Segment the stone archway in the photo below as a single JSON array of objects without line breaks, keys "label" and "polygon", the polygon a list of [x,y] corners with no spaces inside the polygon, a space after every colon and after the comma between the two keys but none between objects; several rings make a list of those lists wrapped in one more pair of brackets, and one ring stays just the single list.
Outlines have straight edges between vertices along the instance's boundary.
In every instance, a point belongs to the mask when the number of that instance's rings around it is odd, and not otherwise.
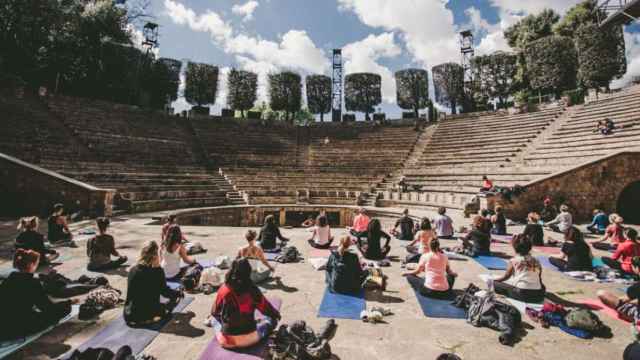
[{"label": "stone archway", "polygon": [[622,215],[626,223],[635,224],[640,224],[640,181],[636,181],[626,186],[620,194],[617,201],[617,212]]}]

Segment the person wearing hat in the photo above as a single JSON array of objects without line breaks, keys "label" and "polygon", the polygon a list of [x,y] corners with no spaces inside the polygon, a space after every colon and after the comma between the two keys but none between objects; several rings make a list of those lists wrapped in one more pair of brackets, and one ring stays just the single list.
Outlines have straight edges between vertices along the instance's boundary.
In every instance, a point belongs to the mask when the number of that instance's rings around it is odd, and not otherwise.
[{"label": "person wearing hat", "polygon": [[[606,229],[604,235],[599,240],[592,243],[592,246],[597,249],[604,250],[608,251],[609,250],[617,248],[619,244],[623,243],[626,239],[624,233],[624,229],[623,224],[624,220],[619,214],[614,213],[609,216],[609,220],[610,224]],[[607,243],[608,240],[611,243]]]},{"label": "person wearing hat", "polygon": [[560,205],[560,214],[557,215],[555,219],[549,222],[545,222],[544,225],[548,227],[552,230],[556,232],[563,233],[565,232],[573,226],[572,216],[569,212],[569,207],[565,204]]}]

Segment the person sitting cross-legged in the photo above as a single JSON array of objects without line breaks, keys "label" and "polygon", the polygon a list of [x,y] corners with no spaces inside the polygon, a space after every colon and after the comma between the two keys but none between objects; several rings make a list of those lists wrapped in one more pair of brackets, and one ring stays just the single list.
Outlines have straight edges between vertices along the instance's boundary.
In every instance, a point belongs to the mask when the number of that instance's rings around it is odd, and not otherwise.
[{"label": "person sitting cross-legged", "polygon": [[574,226],[567,231],[564,236],[564,243],[561,250],[563,254],[562,258],[553,257],[549,257],[549,262],[561,271],[593,271],[592,260],[593,257],[590,246],[584,241],[584,236],[580,230]]},{"label": "person sitting cross-legged", "polygon": [[308,239],[308,243],[313,247],[319,249],[329,249],[334,239],[334,238],[331,234],[331,232],[327,217],[324,215],[319,215],[316,220],[315,224],[312,228],[312,237]]},{"label": "person sitting cross-legged", "polygon": [[543,227],[540,223],[540,216],[537,212],[532,212],[528,214],[528,222],[525,226],[523,233],[524,235],[528,236],[534,246],[544,246],[544,231]]},{"label": "person sitting cross-legged", "polygon": [[187,250],[183,244],[183,240],[182,232],[179,226],[176,225],[169,227],[168,232],[162,245],[161,254],[161,265],[166,277],[170,281],[180,281],[183,276],[187,272],[187,268],[181,268],[181,261],[190,266],[196,266],[197,264],[196,260],[187,254]]},{"label": "person sitting cross-legged", "polygon": [[[624,221],[623,217],[615,213],[614,213],[609,216],[609,220],[610,224],[606,229],[604,235],[600,239],[596,241],[591,243],[593,247],[597,249],[604,250],[616,249],[619,245],[625,241],[624,229],[623,225]],[[606,242],[609,241],[610,243]]]},{"label": "person sitting cross-legged", "polygon": [[[430,247],[429,244],[432,240],[437,238],[436,234],[432,228],[431,223],[429,219],[425,217],[421,221],[420,226],[420,230],[417,232],[413,241],[407,245],[407,250],[409,253],[405,259],[405,263],[417,263],[420,259],[423,253],[429,252]],[[414,246],[417,242],[418,246]]]},{"label": "person sitting cross-legged", "polygon": [[446,299],[452,297],[452,290],[457,274],[450,268],[447,255],[444,254],[440,248],[440,243],[437,238],[431,240],[429,244],[429,251],[425,251],[419,260],[417,268],[413,271],[405,272],[403,276],[416,275],[424,271],[425,275],[425,281],[423,286],[420,290],[421,294],[428,297]]},{"label": "person sitting cross-legged", "polygon": [[[124,318],[126,323],[130,326],[141,326],[157,322],[171,314],[173,310],[184,296],[182,291],[173,290],[168,287],[166,278],[160,262],[160,249],[158,245],[155,241],[148,241],[142,248],[136,265],[132,267],[128,274],[127,291],[127,295],[124,308]],[[170,299],[168,303],[161,303],[160,296]]]},{"label": "person sitting cross-legged", "polygon": [[38,217],[34,216],[30,217],[26,217],[21,219],[17,229],[21,231],[15,240],[15,249],[32,250],[40,254],[40,263],[45,265],[59,256],[58,252],[52,249],[47,248],[44,243],[44,236],[37,231],[39,224]]},{"label": "person sitting cross-legged", "polygon": [[[231,268],[226,274],[224,283],[217,292],[207,323],[214,328],[216,339],[223,348],[245,348],[250,347],[269,337],[279,321],[281,316],[278,310],[274,308],[251,279],[252,270],[249,261],[244,258],[233,260]],[[258,322],[255,317],[256,310],[260,311],[265,316]]]},{"label": "person sitting cross-legged", "polygon": [[542,282],[542,268],[540,262],[530,254],[532,247],[530,240],[525,236],[521,234],[513,236],[512,245],[517,255],[509,260],[506,271],[504,275],[494,280],[494,284],[496,293],[501,294],[516,300],[532,303],[541,303],[544,299],[546,290]]},{"label": "person sitting cross-legged", "polygon": [[[599,290],[597,293],[599,300],[605,305],[617,311],[618,315],[622,318],[633,323],[634,327],[640,320],[640,312],[638,300],[640,297],[640,282],[637,282],[626,289],[626,296],[620,297],[606,290]],[[634,257],[631,261],[632,272],[637,276],[640,275],[640,257]]]},{"label": "person sitting cross-legged", "polygon": [[[264,220],[264,224],[261,229],[258,235],[258,241],[261,248],[266,252],[277,252],[290,240],[282,235],[273,215],[267,215]],[[276,242],[278,238],[281,242],[280,246]]]},{"label": "person sitting cross-legged", "polygon": [[604,235],[607,227],[609,225],[609,221],[607,216],[605,212],[599,209],[595,209],[593,212],[592,222],[587,226],[587,230],[594,234]]},{"label": "person sitting cross-legged", "polygon": [[472,221],[472,229],[468,234],[460,238],[465,253],[474,256],[486,256],[491,255],[490,245],[491,243],[491,239],[489,227],[490,222],[481,215],[476,215]]},{"label": "person sitting cross-legged", "polygon": [[325,282],[330,291],[335,293],[352,294],[357,293],[361,289],[364,282],[367,277],[367,272],[363,270],[359,257],[355,254],[349,251],[351,244],[351,238],[348,236],[343,236],[340,240],[338,249],[332,252],[326,264],[326,271]]},{"label": "person sitting cross-legged", "polygon": [[64,208],[63,204],[55,204],[51,215],[48,220],[48,230],[47,239],[50,244],[73,244],[73,236],[70,230],[65,216],[63,216],[64,212]]},{"label": "person sitting cross-legged", "polygon": [[[101,217],[96,220],[96,223],[100,234],[92,238],[87,241],[87,255],[89,258],[89,262],[86,268],[90,271],[102,271],[117,268],[127,262],[127,256],[121,256],[115,248],[115,244],[113,236],[107,234],[107,230],[110,224],[110,222],[108,218]],[[111,260],[111,256],[117,257],[117,260]]]},{"label": "person sitting cross-legged", "polygon": [[632,228],[627,228],[624,232],[626,240],[618,245],[617,249],[611,257],[602,257],[603,263],[611,268],[622,272],[628,275],[635,275],[635,274],[632,268],[632,259],[636,257],[640,257],[640,244],[637,239],[638,235],[637,231]]},{"label": "person sitting cross-legged", "polygon": [[556,232],[563,233],[573,226],[573,218],[569,210],[568,205],[564,204],[560,206],[560,213],[556,217],[556,218],[551,221],[543,223],[545,226],[549,227],[552,231]]},{"label": "person sitting cross-legged", "polygon": [[[412,240],[414,237],[414,222],[409,215],[409,209],[404,209],[402,213],[402,217],[397,220],[394,227],[390,232],[400,240]],[[398,227],[400,227],[400,231],[397,231]]]},{"label": "person sitting cross-legged", "polygon": [[[364,257],[369,260],[384,260],[391,249],[389,244],[392,237],[382,230],[380,220],[373,218],[368,226],[366,234],[366,241],[362,237],[358,238],[358,248]],[[382,237],[386,239],[385,245],[381,247],[381,241]]]},{"label": "person sitting cross-legged", "polygon": [[434,219],[433,224],[435,228],[438,238],[443,239],[453,239],[454,234],[453,223],[452,219],[446,214],[446,208],[441,206],[438,210],[438,215]]},{"label": "person sitting cross-legged", "polygon": [[78,300],[70,300],[59,302],[52,302],[47,295],[40,281],[33,276],[38,266],[41,255],[33,250],[17,249],[13,261],[13,266],[17,271],[11,273],[0,285],[0,317],[3,323],[0,327],[0,341],[10,341],[20,339],[39,332],[57,323],[71,313],[71,305],[76,304]]},{"label": "person sitting cross-legged", "polygon": [[254,283],[260,283],[271,277],[272,273],[275,273],[275,268],[269,264],[265,257],[263,250],[256,244],[257,233],[253,230],[248,230],[244,236],[248,243],[246,246],[240,248],[237,255],[237,258],[247,258],[252,268],[251,279]]},{"label": "person sitting cross-legged", "polygon": [[347,227],[347,229],[352,236],[359,238],[366,237],[368,226],[371,220],[367,215],[365,208],[359,208],[356,215],[353,220],[353,227]]}]

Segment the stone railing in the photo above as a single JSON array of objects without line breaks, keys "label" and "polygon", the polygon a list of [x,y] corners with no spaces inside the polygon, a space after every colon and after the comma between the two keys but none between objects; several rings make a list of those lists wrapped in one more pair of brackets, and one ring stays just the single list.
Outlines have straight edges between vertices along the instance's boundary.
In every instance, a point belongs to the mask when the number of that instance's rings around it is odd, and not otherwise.
[{"label": "stone railing", "polygon": [[111,215],[113,206],[113,200],[116,190],[98,188],[29,163],[20,160],[0,152],[0,196],[3,200],[0,205],[0,213],[7,216],[34,215],[45,215],[49,213],[53,204],[58,203],[64,204],[67,213],[79,213],[84,216],[94,217]]}]

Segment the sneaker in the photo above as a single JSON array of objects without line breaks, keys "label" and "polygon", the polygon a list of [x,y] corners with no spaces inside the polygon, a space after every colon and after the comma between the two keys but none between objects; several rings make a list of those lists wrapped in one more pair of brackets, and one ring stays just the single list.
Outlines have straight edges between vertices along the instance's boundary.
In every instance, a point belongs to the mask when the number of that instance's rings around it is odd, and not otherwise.
[{"label": "sneaker", "polygon": [[393,314],[390,308],[379,306],[375,306],[371,308],[371,311],[378,312],[379,312],[384,316],[388,316]]}]

